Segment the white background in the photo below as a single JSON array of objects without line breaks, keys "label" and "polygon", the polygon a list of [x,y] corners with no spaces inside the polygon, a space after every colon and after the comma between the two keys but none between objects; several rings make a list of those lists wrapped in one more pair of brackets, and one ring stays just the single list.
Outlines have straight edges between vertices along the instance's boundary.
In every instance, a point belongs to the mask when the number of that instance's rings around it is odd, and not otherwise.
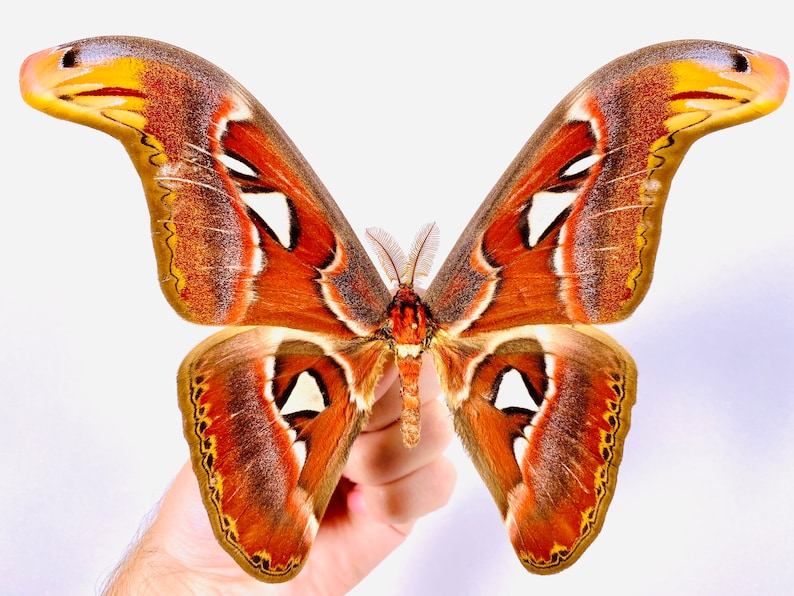
[{"label": "white background", "polygon": [[[359,234],[369,225],[385,226],[407,245],[421,223],[436,220],[443,232],[439,263],[475,209],[538,123],[569,89],[601,64],[643,45],[676,38],[712,38],[752,47],[794,62],[791,19],[779,3],[742,3],[616,2],[482,3],[429,2],[371,3],[225,2],[23,2],[4,15],[0,33],[3,179],[0,213],[0,452],[0,594],[88,594],[97,589],[187,456],[175,399],[175,369],[191,347],[212,332],[183,322],[169,309],[158,289],[144,197],[126,153],[116,141],[95,131],[47,117],[24,106],[17,91],[17,69],[28,54],[72,39],[103,34],[131,34],[162,39],[201,54],[243,82],[275,116],[320,175]],[[713,135],[697,143],[679,171],[670,196],[653,288],[631,321],[608,328],[632,353],[639,367],[639,393],[614,501],[600,537],[572,569],[552,577],[531,577],[517,562],[486,489],[457,444],[450,450],[461,476],[451,505],[422,520],[409,540],[356,590],[355,594],[777,594],[794,585],[794,432],[792,264],[791,103],[767,118]]]}]

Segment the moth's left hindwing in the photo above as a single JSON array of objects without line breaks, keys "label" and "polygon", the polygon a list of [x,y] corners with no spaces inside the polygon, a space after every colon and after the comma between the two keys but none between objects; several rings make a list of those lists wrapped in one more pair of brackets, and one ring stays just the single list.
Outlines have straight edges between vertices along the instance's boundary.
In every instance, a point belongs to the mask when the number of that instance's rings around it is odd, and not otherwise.
[{"label": "moth's left hindwing", "polygon": [[282,328],[255,327],[227,329],[207,339],[187,356],[179,372],[180,406],[194,467],[216,536],[247,572],[267,581],[286,581],[295,575],[304,563],[352,445],[369,416],[373,385],[380,373],[385,352],[380,345],[355,354],[346,353],[334,338]]}]

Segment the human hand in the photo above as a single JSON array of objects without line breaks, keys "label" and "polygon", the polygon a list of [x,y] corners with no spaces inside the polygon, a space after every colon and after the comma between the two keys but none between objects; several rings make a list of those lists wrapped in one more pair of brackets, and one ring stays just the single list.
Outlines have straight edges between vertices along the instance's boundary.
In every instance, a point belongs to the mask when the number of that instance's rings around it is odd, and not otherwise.
[{"label": "human hand", "polygon": [[112,576],[107,595],[156,593],[181,594],[343,594],[348,592],[404,541],[418,518],[446,504],[454,487],[455,472],[451,462],[442,455],[452,436],[450,418],[447,409],[436,397],[441,393],[431,361],[426,361],[420,380],[420,392],[423,397],[421,441],[413,450],[403,447],[400,431],[400,385],[395,367],[389,367],[376,388],[376,402],[368,425],[354,443],[341,480],[329,504],[305,567],[295,579],[283,584],[265,584],[248,575],[216,541],[200,496],[198,484],[189,463],[182,468],[166,493],[151,525]]}]

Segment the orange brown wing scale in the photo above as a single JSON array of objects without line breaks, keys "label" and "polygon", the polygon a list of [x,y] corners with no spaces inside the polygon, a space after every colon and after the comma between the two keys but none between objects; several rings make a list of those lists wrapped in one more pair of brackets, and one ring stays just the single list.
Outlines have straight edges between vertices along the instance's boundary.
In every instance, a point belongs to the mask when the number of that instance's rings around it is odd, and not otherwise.
[{"label": "orange brown wing scale", "polygon": [[[572,563],[599,532],[612,495],[635,394],[636,370],[630,355],[609,336],[592,327],[530,326],[479,335],[466,344],[466,356],[461,359],[458,345],[451,359],[444,346],[435,350],[436,364],[454,419],[456,429],[496,501],[517,554],[527,569],[539,573],[555,572]],[[512,395],[499,389],[507,374],[519,375],[527,394]]]},{"label": "orange brown wing scale", "polygon": [[[662,212],[672,177],[691,143],[708,132],[757,118],[774,110],[784,99],[789,75],[784,63],[770,56],[717,42],[685,41],[652,46],[627,55],[598,70],[575,89],[555,109],[532,136],[474,216],[424,296],[437,324],[466,334],[538,323],[607,323],[623,319],[635,309],[650,284],[660,232]],[[457,299],[462,292],[469,300]]]},{"label": "orange brown wing scale", "polygon": [[[191,53],[151,40],[113,37],[82,40],[33,55],[23,64],[20,83],[25,101],[46,113],[101,129],[122,141],[141,176],[151,215],[153,240],[163,292],[178,314],[197,323],[236,325],[209,338],[188,354],[178,374],[179,400],[194,467],[217,540],[248,573],[264,581],[286,581],[302,567],[355,437],[367,422],[382,367],[391,358],[399,369],[403,394],[402,437],[408,447],[420,440],[418,376],[424,351],[432,355],[458,432],[496,502],[518,557],[529,571],[553,574],[574,562],[600,531],[612,495],[636,390],[636,371],[630,355],[606,334],[586,325],[622,320],[635,309],[650,285],[664,205],[672,177],[690,144],[705,133],[766,115],[782,103],[788,87],[786,65],[770,56],[718,42],[682,41],[647,47],[617,60],[591,75],[562,101],[525,145],[475,215],[422,298],[414,289],[415,278],[428,272],[438,239],[435,224],[422,227],[407,258],[387,233],[368,229],[368,236],[396,289],[393,298],[334,201],[276,122],[252,96],[221,70]],[[518,391],[507,381],[518,378]]]},{"label": "orange brown wing scale", "polygon": [[376,344],[359,353],[342,352],[333,338],[283,328],[251,327],[228,329],[212,336],[185,358],[179,374],[179,400],[195,470],[216,536],[235,559],[254,576],[269,581],[286,581],[296,574],[304,563],[331,496],[338,482],[351,445],[368,419],[374,384],[380,375],[386,351]]},{"label": "orange brown wing scale", "polygon": [[[129,38],[95,38],[76,42],[32,55],[23,67],[20,79],[26,101],[55,117],[74,120],[107,132],[122,141],[140,174],[151,212],[152,234],[163,292],[177,312],[188,320],[204,324],[266,324],[352,336],[368,334],[378,327],[391,296],[341,212],[301,155],[266,110],[235,81],[215,66],[187,52],[159,42]],[[253,205],[258,205],[267,216],[263,218]]]}]

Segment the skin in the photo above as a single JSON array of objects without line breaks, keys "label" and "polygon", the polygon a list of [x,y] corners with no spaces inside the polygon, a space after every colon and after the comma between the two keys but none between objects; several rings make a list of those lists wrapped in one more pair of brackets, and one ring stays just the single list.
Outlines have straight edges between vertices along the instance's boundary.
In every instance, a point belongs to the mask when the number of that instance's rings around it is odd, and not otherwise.
[{"label": "skin", "polygon": [[306,565],[296,578],[284,584],[261,583],[244,572],[215,540],[190,463],[185,464],[166,493],[152,523],[111,576],[106,593],[110,596],[148,594],[317,594],[330,595],[347,593],[403,542],[420,517],[445,505],[451,496],[456,477],[453,465],[443,454],[452,437],[451,420],[447,409],[437,398],[440,392],[434,368],[428,361],[420,378],[420,392],[425,398],[421,409],[422,423],[421,440],[413,450],[403,447],[400,432],[400,387],[396,369],[389,367],[376,389],[377,398],[369,424],[355,442],[341,480],[322,522]]}]

